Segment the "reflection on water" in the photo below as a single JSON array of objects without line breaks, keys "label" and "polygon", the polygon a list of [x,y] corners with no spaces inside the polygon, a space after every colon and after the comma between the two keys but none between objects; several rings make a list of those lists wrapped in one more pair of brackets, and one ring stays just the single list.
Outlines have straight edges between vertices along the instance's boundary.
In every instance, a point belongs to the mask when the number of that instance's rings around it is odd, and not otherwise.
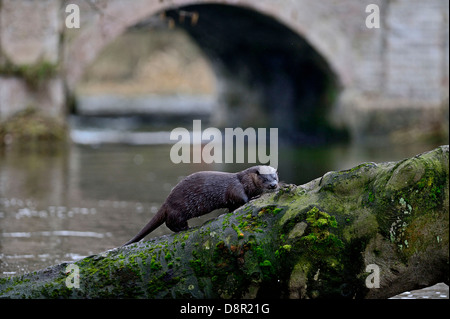
[{"label": "reflection on water", "polygon": [[[0,153],[0,277],[32,271],[65,261],[72,261],[122,245],[136,233],[156,212],[172,188],[184,176],[200,170],[217,170],[234,172],[250,166],[246,164],[172,164],[169,157],[171,145],[141,146],[112,145],[97,147],[71,145],[68,149],[56,151],[48,150],[42,151],[5,150]],[[360,148],[349,146],[337,146],[316,148],[292,147],[279,149],[279,172],[281,180],[288,183],[302,184],[321,176],[328,171],[350,168],[360,163],[370,161],[376,162],[397,160],[433,149],[436,145],[423,145],[414,147]],[[223,212],[216,212],[189,222],[191,226],[197,226]],[[150,235],[160,236],[171,232],[164,225]]]}]

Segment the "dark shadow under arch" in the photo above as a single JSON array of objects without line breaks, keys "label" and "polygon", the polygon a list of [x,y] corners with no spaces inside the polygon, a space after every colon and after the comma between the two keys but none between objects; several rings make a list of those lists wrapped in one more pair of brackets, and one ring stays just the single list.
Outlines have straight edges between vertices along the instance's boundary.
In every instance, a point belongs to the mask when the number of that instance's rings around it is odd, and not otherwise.
[{"label": "dark shadow under arch", "polygon": [[[322,56],[301,36],[271,17],[259,13],[253,10],[237,6],[210,4],[179,7],[165,12],[166,18],[172,20],[176,26],[185,29],[210,59],[219,82],[219,95],[221,108],[214,121],[217,126],[226,127],[278,127],[280,139],[296,143],[321,143],[346,138],[346,133],[333,129],[328,119],[328,115],[339,91],[339,81]],[[191,14],[198,15],[198,20],[192,21]]]}]

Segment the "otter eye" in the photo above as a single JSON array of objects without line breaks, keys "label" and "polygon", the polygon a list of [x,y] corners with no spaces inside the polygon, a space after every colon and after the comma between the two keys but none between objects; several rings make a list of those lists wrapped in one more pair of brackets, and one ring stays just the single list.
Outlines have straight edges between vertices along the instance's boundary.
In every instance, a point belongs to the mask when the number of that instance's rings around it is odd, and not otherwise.
[{"label": "otter eye", "polygon": [[260,175],[260,172],[258,171],[255,172],[257,173],[255,174]]}]

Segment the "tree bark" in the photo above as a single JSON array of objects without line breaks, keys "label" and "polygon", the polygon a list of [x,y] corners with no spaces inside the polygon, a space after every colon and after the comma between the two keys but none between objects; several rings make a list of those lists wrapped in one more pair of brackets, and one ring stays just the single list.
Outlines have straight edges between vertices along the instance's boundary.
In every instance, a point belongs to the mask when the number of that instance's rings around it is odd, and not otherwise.
[{"label": "tree bark", "polygon": [[199,227],[108,251],[82,259],[72,264],[65,263],[18,277],[0,279],[0,297],[7,298],[328,298],[386,298],[407,290],[420,288],[444,281],[448,283],[449,273],[449,145],[401,161],[376,164],[366,163],[345,171],[331,172],[302,186],[285,185],[275,192],[263,195],[231,213],[225,214]]}]

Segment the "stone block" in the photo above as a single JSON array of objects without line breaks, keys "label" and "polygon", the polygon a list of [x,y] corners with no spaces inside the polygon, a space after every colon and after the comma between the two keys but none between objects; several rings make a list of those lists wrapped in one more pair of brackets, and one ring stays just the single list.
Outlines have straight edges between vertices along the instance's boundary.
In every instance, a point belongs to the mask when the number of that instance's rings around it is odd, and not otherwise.
[{"label": "stone block", "polygon": [[50,79],[40,86],[38,90],[29,87],[25,80],[17,77],[10,77],[0,76],[0,122],[3,122],[15,114],[28,108],[35,108],[48,116],[52,117],[59,120],[64,121],[63,117],[65,112],[65,91],[62,79],[58,78],[54,78]]},{"label": "stone block", "polygon": [[0,45],[3,55],[3,59],[8,61],[16,65],[30,65],[45,61],[51,63],[57,63],[59,59],[60,19],[60,1],[54,0],[42,0],[38,1],[20,0],[3,0],[0,10]]}]

